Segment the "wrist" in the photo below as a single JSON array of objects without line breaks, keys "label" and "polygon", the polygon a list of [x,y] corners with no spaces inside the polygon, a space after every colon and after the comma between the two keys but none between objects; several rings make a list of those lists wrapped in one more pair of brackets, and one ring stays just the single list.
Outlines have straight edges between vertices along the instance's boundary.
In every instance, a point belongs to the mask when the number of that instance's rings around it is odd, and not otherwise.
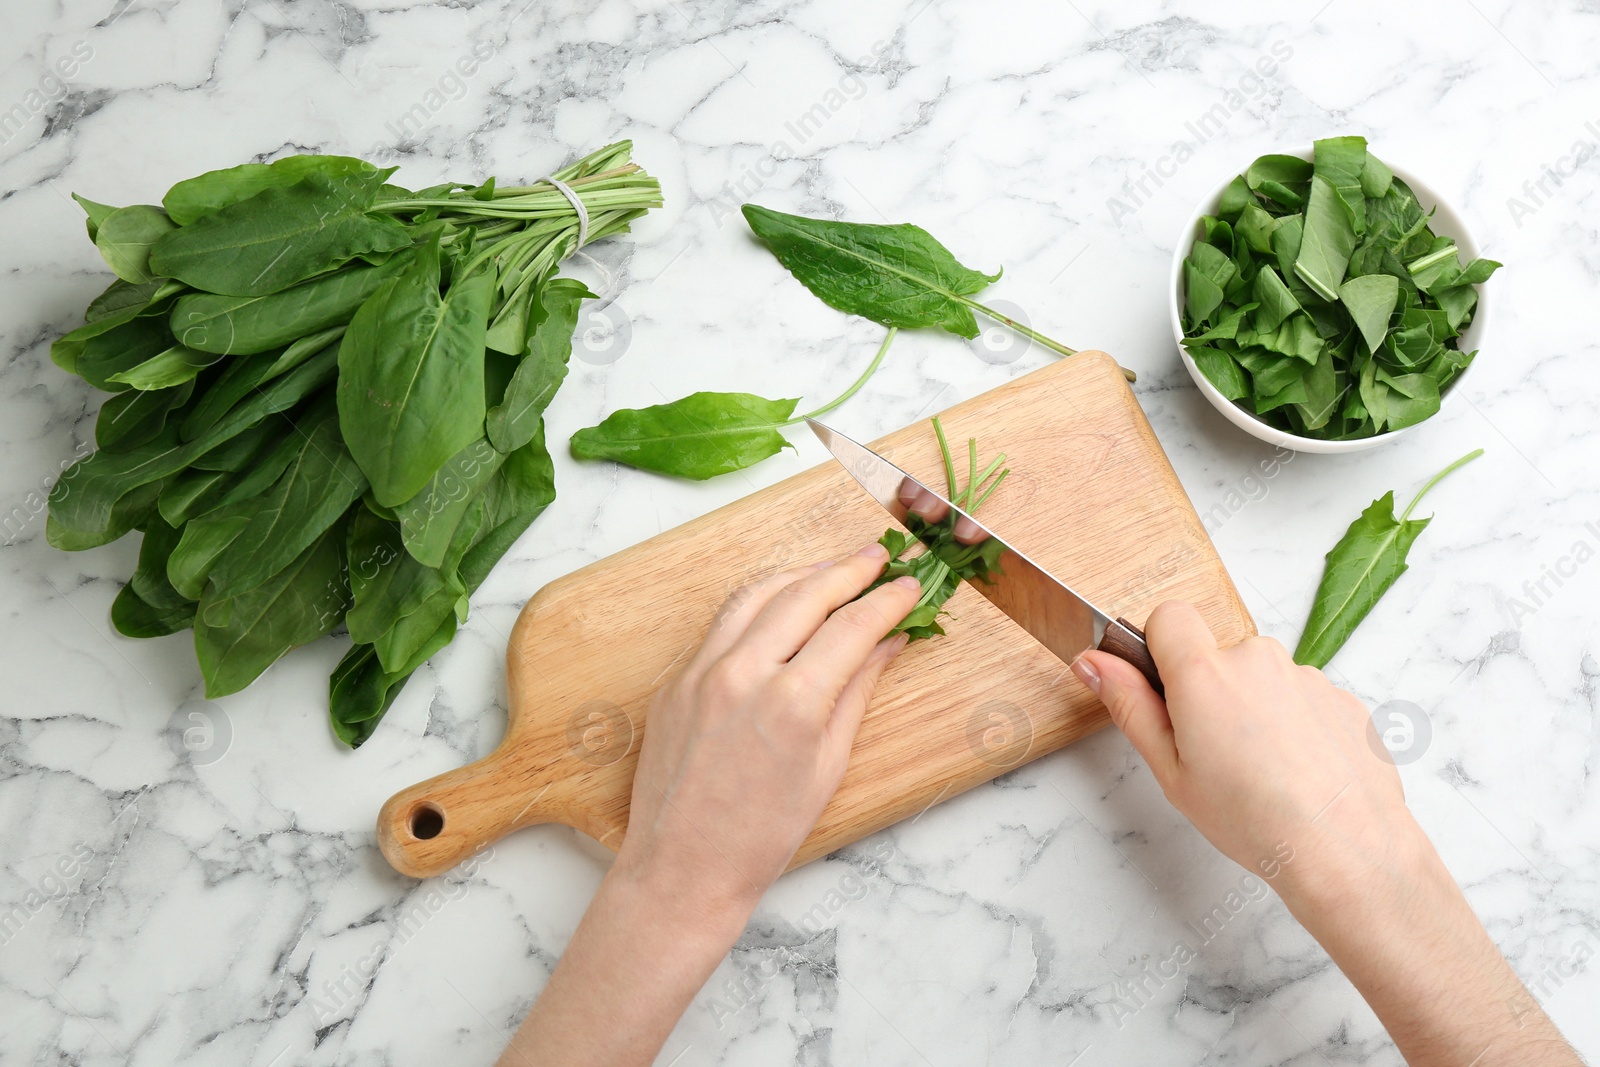
[{"label": "wrist", "polygon": [[752,885],[730,885],[727,880],[710,877],[703,867],[696,870],[692,864],[673,862],[640,849],[630,849],[625,842],[602,885],[601,892],[615,897],[635,916],[652,927],[672,931],[674,943],[682,947],[700,946],[720,958],[740,936],[761,895]]},{"label": "wrist", "polygon": [[1302,922],[1314,915],[1336,916],[1356,906],[1367,911],[1384,901],[1407,897],[1416,891],[1434,887],[1440,874],[1449,880],[1431,843],[1404,803],[1384,800],[1363,804],[1362,797],[1343,797],[1338,803],[1360,808],[1357,812],[1328,810],[1286,843],[1290,858],[1285,860],[1275,889]]}]

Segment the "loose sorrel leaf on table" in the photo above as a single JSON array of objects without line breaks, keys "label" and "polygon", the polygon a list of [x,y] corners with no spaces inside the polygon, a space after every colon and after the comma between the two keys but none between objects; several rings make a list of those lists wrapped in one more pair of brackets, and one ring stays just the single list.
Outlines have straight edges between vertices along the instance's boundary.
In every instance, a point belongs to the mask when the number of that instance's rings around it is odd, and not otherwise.
[{"label": "loose sorrel leaf on table", "polygon": [[885,325],[908,328],[939,327],[969,339],[979,334],[970,303],[962,298],[980,291],[1001,277],[966,268],[928,232],[912,224],[884,225],[842,222],[791,215],[747,203],[741,209],[752,230],[790,272],[817,297],[840,311],[864,316]]},{"label": "loose sorrel leaf on table", "polygon": [[598,425],[579,430],[570,441],[573,456],[584,459],[608,459],[653,472],[700,480],[748,467],[790,446],[779,430],[809,417],[819,417],[844,403],[860,389],[881,364],[899,329],[891,326],[871,363],[846,391],[823,406],[798,417],[792,414],[798,399],[771,400],[750,394],[702,392],[668,403],[647,408],[618,410]]},{"label": "loose sorrel leaf on table", "polygon": [[581,429],[571,438],[571,451],[577,458],[614,460],[641,469],[699,480],[745,468],[782,450],[789,444],[777,428],[789,422],[799,398],[770,400],[747,393],[698,392],[672,402],[639,409],[624,409],[613,413],[596,426]]},{"label": "loose sorrel leaf on table", "polygon": [[1316,141],[1313,162],[1283,155],[1261,156],[1222,195],[1216,215],[1202,218],[1202,230],[1183,265],[1184,345],[1204,376],[1225,396],[1271,426],[1302,436],[1330,440],[1365,438],[1418,423],[1439,411],[1441,395],[1477,354],[1460,351],[1458,337],[1470,325],[1478,297],[1475,286],[1487,280],[1500,264],[1479,258],[1463,267],[1453,240],[1435,235],[1416,196],[1355,135]]},{"label": "loose sorrel leaf on table", "polygon": [[1327,555],[1325,568],[1308,621],[1294,655],[1295,662],[1320,668],[1327,664],[1381,598],[1407,568],[1406,557],[1416,539],[1432,519],[1410,519],[1411,513],[1427,492],[1449,474],[1482,454],[1481,448],[1465,455],[1438,473],[1420,490],[1397,520],[1394,513],[1394,494],[1392,490],[1366,508]]},{"label": "loose sorrel leaf on table", "polygon": [[790,272],[816,296],[838,310],[862,316],[889,327],[938,327],[968,339],[979,335],[973,312],[979,312],[1063,356],[1076,351],[969,297],[999,278],[967,267],[928,232],[912,224],[879,225],[806,218],[746,203],[742,210],[752,230]]}]

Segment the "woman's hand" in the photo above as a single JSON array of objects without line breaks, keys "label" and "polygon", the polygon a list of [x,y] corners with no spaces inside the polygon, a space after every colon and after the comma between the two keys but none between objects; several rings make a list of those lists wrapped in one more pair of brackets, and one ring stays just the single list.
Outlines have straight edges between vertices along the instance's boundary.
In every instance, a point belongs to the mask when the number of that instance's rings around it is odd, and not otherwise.
[{"label": "woman's hand", "polygon": [[719,611],[699,652],[658,694],[652,706],[633,789],[628,830],[617,861],[621,867],[749,909],[787,866],[841,782],[858,726],[880,675],[906,638],[883,638],[914,606],[921,592],[916,579],[902,578],[855,599],[882,571],[888,552],[876,542],[845,559],[781,573],[735,592]]},{"label": "woman's hand", "polygon": [[1165,685],[1166,700],[1155,694],[1137,668],[1104,652],[1084,652],[1072,669],[1104,701],[1114,721],[1145,759],[1169,800],[1223,853],[1272,883],[1293,914],[1321,944],[1371,1005],[1411,1067],[1577,1067],[1580,1061],[1495,947],[1404,802],[1400,779],[1358,699],[1330,684],[1319,670],[1296,665],[1280,643],[1261,637],[1221,650],[1199,613],[1185,603],[1160,604],[1146,622],[1149,647]]},{"label": "woman's hand", "polygon": [[1399,775],[1373,732],[1366,707],[1350,693],[1334,687],[1318,669],[1296,665],[1280,642],[1259,636],[1222,650],[1198,612],[1188,604],[1168,601],[1153,611],[1146,624],[1148,643],[1167,689],[1164,702],[1129,663],[1097,651],[1085,652],[1072,667],[1101,698],[1114,721],[1142,755],[1169,799],[1218,850],[1253,872],[1273,876],[1286,868],[1290,886],[1303,877],[1314,877],[1323,863],[1347,863],[1365,853],[1384,853],[1395,835],[1421,834],[1406,807]]},{"label": "woman's hand", "polygon": [[649,715],[633,789],[628,830],[618,855],[550,979],[500,1062],[541,1066],[649,1064],[694,995],[734,943],[763,892],[785,869],[842,780],[854,738],[876,682],[905,639],[884,639],[921,596],[915,579],[900,578],[856,599],[882,571],[888,552],[875,543],[842,560],[783,573],[737,591],[722,608],[696,656],[658,693]]}]

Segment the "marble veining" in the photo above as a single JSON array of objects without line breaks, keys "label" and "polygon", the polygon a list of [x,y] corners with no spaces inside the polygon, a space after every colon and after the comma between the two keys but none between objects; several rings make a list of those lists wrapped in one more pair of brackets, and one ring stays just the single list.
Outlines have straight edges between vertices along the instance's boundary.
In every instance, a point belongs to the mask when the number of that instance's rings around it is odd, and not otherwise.
[{"label": "marble veining", "polygon": [[[1374,705],[1403,699],[1424,710],[1427,734],[1403,768],[1408,797],[1503,951],[1583,1053],[1600,1058],[1600,650],[1600,507],[1593,296],[1600,273],[1600,72],[1593,10],[1535,3],[1100,4],[642,0],[389,4],[303,0],[35,0],[8,8],[0,78],[0,492],[5,702],[0,738],[0,1064],[490,1064],[557,961],[610,855],[575,832],[544,826],[515,835],[442,879],[416,884],[389,871],[372,841],[375,809],[393,790],[489,751],[504,728],[503,647],[522,601],[547,581],[823,459],[814,441],[738,475],[694,486],[556,457],[560,497],[484,585],[456,642],[419,672],[372,741],[356,754],[337,748],[324,725],[325,676],[343,650],[330,638],[292,654],[243,694],[207,703],[186,637],[134,643],[112,633],[106,611],[137,556],[135,539],[68,556],[43,541],[42,492],[91,439],[99,396],[50,365],[48,346],[107,280],[68,192],[117,203],[154,201],[172,181],[214,167],[304,150],[360,153],[402,165],[401,180],[539,176],[573,155],[624,135],[664,185],[669,206],[568,267],[602,292],[549,422],[553,441],[613,410],[705,388],[826,399],[855,377],[882,331],[822,307],[747,238],[739,202],[866,220],[916,220],[976,267],[1006,270],[991,294],[1069,345],[1104,348],[1140,373],[1139,398],[1263,631],[1293,643],[1330,543],[1363,505],[1482,445],[1485,457],[1437,490],[1409,572],[1332,666],[1335,677]],[[1264,886],[1217,855],[1170,807],[1128,744],[1107,731],[784,877],[664,1047],[661,1064],[1392,1064],[1400,1061],[1369,1009]],[[1285,456],[1236,432],[1203,402],[1180,367],[1167,326],[1165,280],[1178,231],[1196,200],[1259,153],[1353,131],[1452,199],[1487,254],[1508,264],[1485,297],[1492,320],[1482,358],[1451,407],[1406,439],[1353,457]],[[1043,365],[1047,353],[1006,339],[906,333],[870,386],[835,418],[870,437]]]}]

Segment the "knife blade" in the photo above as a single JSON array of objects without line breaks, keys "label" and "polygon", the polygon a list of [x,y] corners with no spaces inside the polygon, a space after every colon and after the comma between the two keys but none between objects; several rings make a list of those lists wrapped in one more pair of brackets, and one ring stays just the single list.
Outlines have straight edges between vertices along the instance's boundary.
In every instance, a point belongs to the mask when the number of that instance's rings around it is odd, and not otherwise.
[{"label": "knife blade", "polygon": [[[838,462],[898,522],[931,549],[941,531],[953,530],[959,541],[976,545],[991,538],[1000,545],[998,575],[968,583],[1065,663],[1071,663],[1081,652],[1094,648],[1122,658],[1140,670],[1158,694],[1165,692],[1142,631],[1127,621],[1107,614],[943,495],[877,453],[827,425],[808,417],[805,421]],[[921,533],[907,521],[913,513],[924,520]]]}]

